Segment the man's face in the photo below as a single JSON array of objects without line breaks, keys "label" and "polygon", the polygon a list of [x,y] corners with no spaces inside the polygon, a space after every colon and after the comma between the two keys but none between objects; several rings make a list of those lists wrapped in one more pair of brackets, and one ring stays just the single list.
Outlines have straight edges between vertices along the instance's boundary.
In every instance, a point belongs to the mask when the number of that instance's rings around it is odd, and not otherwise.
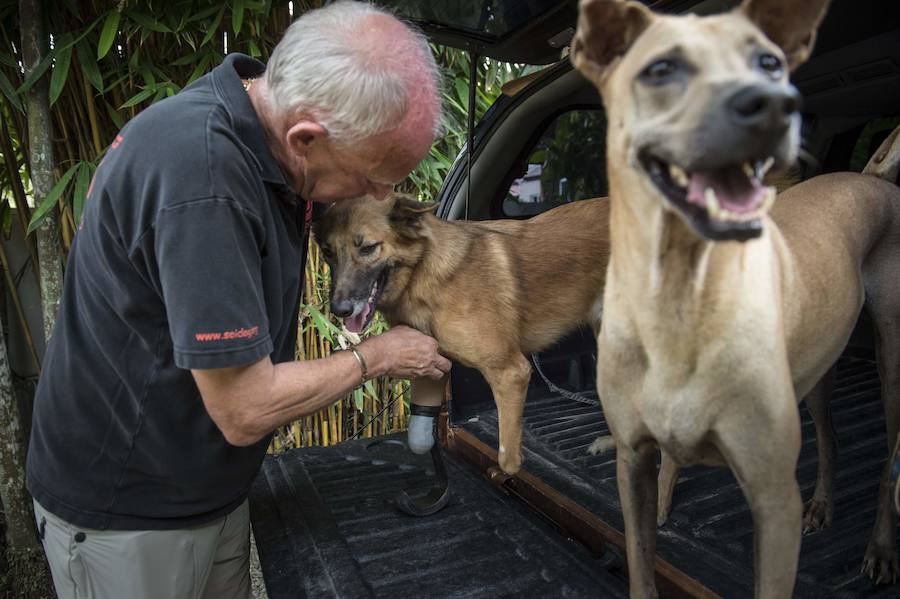
[{"label": "man's face", "polygon": [[390,131],[353,144],[336,144],[332,139],[325,137],[312,144],[302,162],[303,180],[299,195],[307,200],[326,202],[371,195],[379,200],[384,199],[392,190],[394,185],[405,179],[427,153],[429,147],[419,140],[415,143],[409,143],[409,138]]}]

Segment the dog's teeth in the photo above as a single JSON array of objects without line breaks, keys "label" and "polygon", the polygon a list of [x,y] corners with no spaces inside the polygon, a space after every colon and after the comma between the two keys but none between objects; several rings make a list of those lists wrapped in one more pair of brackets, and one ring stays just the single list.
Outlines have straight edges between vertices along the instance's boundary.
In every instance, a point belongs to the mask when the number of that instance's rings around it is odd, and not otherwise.
[{"label": "dog's teeth", "polygon": [[742,169],[745,175],[750,179],[755,178],[755,172],[752,166],[748,163],[742,163]]},{"label": "dog's teeth", "polygon": [[709,187],[705,188],[704,197],[707,210],[712,217],[718,219],[720,218],[722,211],[715,193],[713,189]]},{"label": "dog's teeth", "polygon": [[669,164],[669,174],[672,181],[676,183],[680,187],[687,187],[689,183],[689,179],[685,171],[679,167],[673,164]]},{"label": "dog's teeth", "polygon": [[777,192],[776,188],[772,187],[767,187],[765,196],[763,201],[758,211],[759,214],[764,214],[768,212],[774,204],[776,197]]},{"label": "dog's teeth", "polygon": [[774,164],[775,161],[773,157],[768,157],[763,163],[760,169],[760,179],[769,171]]}]

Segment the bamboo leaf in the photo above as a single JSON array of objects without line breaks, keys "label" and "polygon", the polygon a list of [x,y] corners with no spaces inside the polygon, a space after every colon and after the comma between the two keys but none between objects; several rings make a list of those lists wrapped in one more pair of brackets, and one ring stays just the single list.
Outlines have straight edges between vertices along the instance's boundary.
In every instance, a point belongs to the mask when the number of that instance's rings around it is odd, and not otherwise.
[{"label": "bamboo leaf", "polygon": [[138,104],[153,96],[157,92],[158,86],[155,85],[146,87],[140,92],[129,99],[118,108],[122,109],[129,108]]},{"label": "bamboo leaf", "polygon": [[79,165],[77,164],[72,167],[60,178],[40,204],[34,213],[28,227],[27,234],[31,233],[38,228],[65,190],[72,178],[75,174]]},{"label": "bamboo leaf", "polygon": [[161,33],[171,33],[171,29],[157,19],[134,10],[127,10],[126,13],[128,17],[145,29]]},{"label": "bamboo leaf", "polygon": [[20,112],[24,112],[21,102],[14,88],[4,73],[0,70],[0,90],[10,103]]},{"label": "bamboo leaf", "polygon": [[226,6],[223,4],[220,9],[210,26],[200,45],[205,46],[212,38],[217,32],[224,14]]},{"label": "bamboo leaf", "polygon": [[76,51],[79,65],[91,84],[97,91],[102,93],[104,91],[103,84],[103,77],[98,64],[94,57],[93,53],[87,43],[82,41],[76,47]]},{"label": "bamboo leaf", "polygon": [[74,186],[73,201],[73,207],[74,219],[76,226],[80,224],[84,205],[89,187],[92,173],[92,165],[87,162],[80,162]]},{"label": "bamboo leaf", "polygon": [[27,93],[46,71],[50,65],[54,56],[54,52],[50,51],[28,76],[22,85],[16,91],[17,94],[22,94]]},{"label": "bamboo leaf", "polygon": [[121,129],[125,123],[123,118],[113,106],[113,105],[108,102],[105,102],[107,113],[113,122],[117,129]]},{"label": "bamboo leaf", "polygon": [[187,22],[192,22],[202,20],[207,18],[213,14],[217,11],[224,9],[224,2],[199,12],[195,14],[188,18]]},{"label": "bamboo leaf", "polygon": [[68,76],[72,52],[72,47],[71,45],[62,49],[58,54],[55,66],[52,71],[50,84],[49,97],[51,107],[56,102],[64,86]]},{"label": "bamboo leaf", "polygon": [[236,37],[240,33],[242,26],[244,15],[244,0],[234,0],[232,8],[232,28]]},{"label": "bamboo leaf", "polygon": [[103,58],[109,51],[115,39],[118,29],[121,13],[117,10],[112,10],[108,14],[104,23],[98,43],[97,58],[99,60]]}]

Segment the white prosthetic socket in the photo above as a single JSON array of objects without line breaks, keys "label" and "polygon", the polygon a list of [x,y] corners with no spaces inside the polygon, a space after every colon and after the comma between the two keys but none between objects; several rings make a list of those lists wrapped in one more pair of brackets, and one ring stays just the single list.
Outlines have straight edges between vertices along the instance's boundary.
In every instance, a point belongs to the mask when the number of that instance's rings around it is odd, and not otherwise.
[{"label": "white prosthetic socket", "polygon": [[415,454],[424,454],[430,451],[434,444],[434,418],[440,413],[440,406],[422,406],[411,402],[410,407],[411,413],[408,430],[408,445],[411,451]]}]

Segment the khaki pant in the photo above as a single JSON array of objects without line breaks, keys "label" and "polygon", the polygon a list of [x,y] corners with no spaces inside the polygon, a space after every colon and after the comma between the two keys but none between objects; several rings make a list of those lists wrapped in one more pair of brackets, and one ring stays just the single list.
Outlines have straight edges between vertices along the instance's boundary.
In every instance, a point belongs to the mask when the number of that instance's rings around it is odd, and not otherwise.
[{"label": "khaki pant", "polygon": [[49,562],[55,587],[60,599],[198,599],[202,598],[245,599],[250,598],[249,561],[249,509],[246,501],[226,517],[204,526],[179,530],[147,531],[114,531],[85,529],[71,525],[46,510],[35,501],[34,506],[38,529],[42,534],[43,546]]}]

